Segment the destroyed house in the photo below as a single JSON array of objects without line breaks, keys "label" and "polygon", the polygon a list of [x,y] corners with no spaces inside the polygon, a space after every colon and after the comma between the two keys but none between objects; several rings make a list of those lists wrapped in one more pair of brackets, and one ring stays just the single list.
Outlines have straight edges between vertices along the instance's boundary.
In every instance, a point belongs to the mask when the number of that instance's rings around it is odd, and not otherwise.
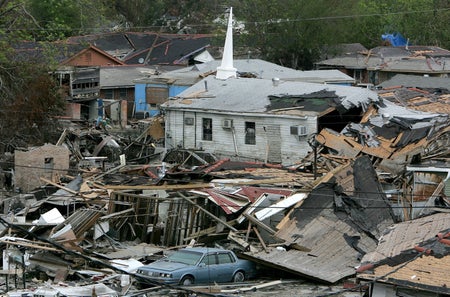
[{"label": "destroyed house", "polygon": [[192,64],[192,58],[204,51],[209,47],[211,36],[204,34],[164,34],[156,32],[113,32],[111,33],[105,33],[70,37],[68,40],[73,43],[88,43],[97,47],[119,60],[128,65],[171,65],[171,66]]},{"label": "destroyed house", "polygon": [[333,283],[355,274],[355,267],[360,264],[361,257],[375,249],[377,243],[376,238],[380,237],[384,229],[394,223],[394,218],[385,194],[383,193],[375,171],[368,157],[362,157],[338,167],[321,178],[319,183],[308,193],[303,193],[306,197],[298,202],[273,229],[272,236],[264,238],[267,243],[270,237],[280,240],[277,244],[267,245],[267,248],[244,253],[249,257],[264,264],[321,282]]},{"label": "destroyed house", "polygon": [[166,116],[166,149],[179,147],[202,149],[222,157],[233,157],[245,160],[255,160],[273,163],[292,164],[304,157],[311,148],[308,143],[308,139],[323,128],[331,126],[339,129],[352,119],[360,118],[362,111],[373,101],[377,100],[377,94],[366,89],[352,87],[276,80],[245,78],[230,78],[225,81],[209,76],[160,106]]}]

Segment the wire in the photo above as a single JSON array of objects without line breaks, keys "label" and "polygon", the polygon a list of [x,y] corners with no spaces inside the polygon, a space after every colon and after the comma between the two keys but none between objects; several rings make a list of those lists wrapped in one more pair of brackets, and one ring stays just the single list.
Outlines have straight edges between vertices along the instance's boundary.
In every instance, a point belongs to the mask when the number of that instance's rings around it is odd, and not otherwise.
[{"label": "wire", "polygon": [[[393,16],[399,15],[418,14],[442,12],[450,11],[450,8],[439,8],[437,9],[430,9],[420,10],[404,11],[380,13],[364,14],[343,15],[339,16],[332,16],[312,17],[306,18],[284,19],[273,19],[261,21],[239,21],[240,24],[245,24],[260,25],[265,24],[270,25],[284,23],[332,20],[372,17]],[[84,31],[88,30],[91,31],[106,30],[111,31],[111,28],[103,27],[94,27],[72,28],[68,29],[60,28],[51,29],[43,28],[14,28],[0,27],[1,30],[16,31],[42,31],[46,32],[59,31]],[[128,30],[147,30],[145,29],[160,30],[163,28],[169,29],[174,26],[164,25],[162,26],[135,26],[125,28]],[[186,24],[185,27],[212,27],[212,23],[205,23],[203,24]]]}]

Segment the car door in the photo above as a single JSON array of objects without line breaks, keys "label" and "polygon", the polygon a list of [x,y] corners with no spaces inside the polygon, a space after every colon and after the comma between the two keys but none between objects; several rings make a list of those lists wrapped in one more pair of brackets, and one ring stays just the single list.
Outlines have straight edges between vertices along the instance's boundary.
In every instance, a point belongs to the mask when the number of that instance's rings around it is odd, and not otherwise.
[{"label": "car door", "polygon": [[217,268],[218,266],[218,276],[219,282],[230,282],[232,279],[236,266],[235,259],[231,253],[227,252],[219,252],[217,255],[218,263]]},{"label": "car door", "polygon": [[216,253],[214,252],[215,253],[210,253],[206,254],[198,265],[197,268],[196,274],[196,278],[195,282],[198,283],[207,283],[218,282],[217,277],[218,277],[217,260]]}]

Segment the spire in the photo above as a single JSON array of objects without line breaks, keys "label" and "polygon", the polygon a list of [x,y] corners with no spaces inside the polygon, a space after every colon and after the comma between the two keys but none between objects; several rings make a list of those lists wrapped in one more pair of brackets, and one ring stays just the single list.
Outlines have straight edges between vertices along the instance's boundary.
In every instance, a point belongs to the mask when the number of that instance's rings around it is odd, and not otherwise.
[{"label": "spire", "polygon": [[224,80],[232,77],[236,77],[236,68],[233,67],[233,35],[232,29],[233,31],[232,20],[232,6],[230,9],[226,36],[223,55],[221,65],[217,69],[216,78]]}]

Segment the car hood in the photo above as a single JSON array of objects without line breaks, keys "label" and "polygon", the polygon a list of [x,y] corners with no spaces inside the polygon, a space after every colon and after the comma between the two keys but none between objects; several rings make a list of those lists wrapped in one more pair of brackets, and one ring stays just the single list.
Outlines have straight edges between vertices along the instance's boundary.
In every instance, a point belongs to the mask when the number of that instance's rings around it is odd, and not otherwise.
[{"label": "car hood", "polygon": [[165,271],[169,272],[184,268],[190,266],[182,263],[167,261],[159,261],[150,264],[146,267],[152,270]]}]

